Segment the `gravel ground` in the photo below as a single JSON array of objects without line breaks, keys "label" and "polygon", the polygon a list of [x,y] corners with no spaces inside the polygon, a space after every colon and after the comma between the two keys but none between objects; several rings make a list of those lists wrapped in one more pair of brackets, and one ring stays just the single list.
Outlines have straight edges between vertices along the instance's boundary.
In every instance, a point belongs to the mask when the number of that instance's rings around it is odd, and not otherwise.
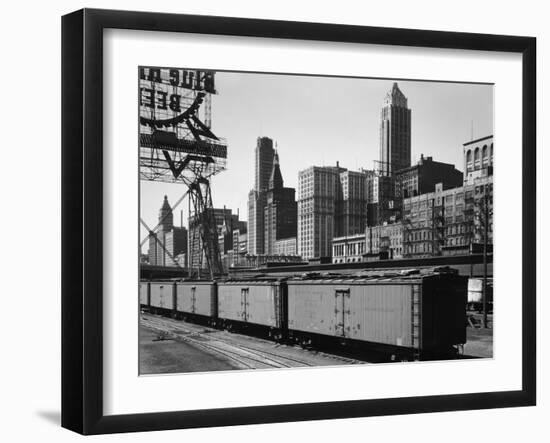
[{"label": "gravel ground", "polygon": [[[147,314],[142,314],[140,325],[140,361],[142,374],[159,373],[190,372],[205,372],[215,370],[244,369],[231,359],[185,340],[185,337],[190,337],[192,341],[200,341],[207,345],[220,346],[220,341],[227,344],[227,351],[236,352],[235,347],[243,349],[245,353],[249,350],[263,354],[265,358],[283,361],[286,367],[321,366],[334,366],[354,364],[364,364],[368,362],[312,350],[305,350],[298,346],[282,345],[273,341],[237,333],[232,333],[178,320]],[[167,333],[165,341],[158,341],[159,328]],[[253,369],[265,369],[267,365],[248,361],[256,365]],[[253,356],[261,360],[263,357]]]},{"label": "gravel ground", "polygon": [[467,327],[467,342],[464,346],[464,355],[466,356],[484,358],[493,358],[493,329],[488,329]]},{"label": "gravel ground", "polygon": [[[217,353],[180,339],[175,340],[179,335],[162,334],[154,322],[162,321],[167,331],[176,331],[178,326],[182,327],[195,339],[210,341],[228,340],[233,345],[267,352],[269,358],[291,358],[285,361],[293,366],[323,366],[333,366],[349,364],[363,364],[367,362],[330,354],[308,350],[295,346],[280,345],[268,340],[213,329],[193,324],[145,314],[140,323],[140,347],[139,351],[140,369],[140,374],[159,374],[220,371],[242,369],[236,362]],[[467,331],[467,342],[464,347],[464,358],[493,358],[493,333],[492,329],[475,328],[468,326]],[[257,369],[263,368],[260,364]],[[295,365],[292,359],[296,359]]]},{"label": "gravel ground", "polygon": [[488,314],[488,329],[482,328],[482,314],[475,312],[469,311],[468,315],[471,321],[467,328],[467,342],[464,347],[464,355],[466,356],[482,358],[493,358],[493,314]]},{"label": "gravel ground", "polygon": [[140,375],[151,374],[160,374],[190,372],[199,372],[229,370],[236,369],[234,365],[220,357],[207,353],[188,344],[174,341],[170,339],[158,340],[158,333],[140,324],[140,345],[139,349],[140,371]]}]

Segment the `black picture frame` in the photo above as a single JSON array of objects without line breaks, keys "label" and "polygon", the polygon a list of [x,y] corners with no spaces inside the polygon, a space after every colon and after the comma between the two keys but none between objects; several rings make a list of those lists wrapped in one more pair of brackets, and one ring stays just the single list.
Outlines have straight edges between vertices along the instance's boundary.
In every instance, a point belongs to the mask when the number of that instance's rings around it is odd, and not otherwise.
[{"label": "black picture frame", "polygon": [[[62,21],[62,426],[83,434],[94,434],[343,418],[536,405],[536,121],[536,38],[525,37],[416,30],[189,15],[85,9],[63,16]],[[103,87],[103,31],[108,28],[307,40],[361,43],[431,48],[445,48],[518,53],[522,55],[523,82],[522,113],[522,223],[522,388],[516,391],[494,392],[300,404],[268,405],[264,406],[106,416],[103,412],[102,274],[103,256],[102,241]]]}]

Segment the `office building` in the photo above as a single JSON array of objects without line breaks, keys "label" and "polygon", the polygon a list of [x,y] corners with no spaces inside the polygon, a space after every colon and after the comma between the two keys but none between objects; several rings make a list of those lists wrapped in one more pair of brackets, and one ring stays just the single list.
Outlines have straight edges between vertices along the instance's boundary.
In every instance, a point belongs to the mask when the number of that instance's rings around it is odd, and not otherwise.
[{"label": "office building", "polygon": [[395,196],[396,200],[415,196],[433,191],[436,183],[442,183],[443,189],[447,189],[459,187],[463,185],[463,175],[461,171],[457,170],[453,164],[434,161],[432,157],[425,157],[422,155],[417,164],[404,169],[394,172],[395,190]]},{"label": "office building", "polygon": [[387,223],[377,226],[367,227],[365,232],[366,242],[366,254],[373,255],[382,254],[389,259],[398,259],[403,257],[403,226],[401,222],[395,223]]},{"label": "office building", "polygon": [[255,177],[254,188],[249,192],[248,199],[248,246],[250,254],[264,254],[265,244],[264,210],[267,203],[267,194],[275,153],[273,146],[273,141],[267,137],[258,137],[255,152],[255,157],[254,171]]},{"label": "office building", "polygon": [[[451,254],[453,250],[468,253],[473,247],[478,250],[487,237],[488,244],[492,244],[493,238],[493,180],[492,176],[473,178],[470,183],[457,188],[444,190],[442,184],[437,184],[433,192],[405,199],[403,203],[404,243],[404,255],[408,257],[417,257],[447,254]],[[487,222],[487,231],[484,230]]]},{"label": "office building", "polygon": [[272,254],[278,256],[297,256],[297,237],[292,237],[286,238],[274,241],[273,250]]},{"label": "office building", "polygon": [[492,176],[493,172],[493,136],[491,135],[478,139],[463,144],[464,164],[464,184],[472,184],[475,179]]},{"label": "office building", "polygon": [[268,183],[268,190],[266,194],[266,205],[264,209],[264,253],[268,255],[274,254],[274,248],[275,242],[284,239],[296,237],[297,227],[297,204],[295,198],[295,189],[284,187],[283,179],[281,173],[278,154],[275,152],[270,179]]},{"label": "office building", "polygon": [[381,111],[380,126],[380,152],[379,156],[380,164],[380,171],[381,175],[390,176],[396,171],[409,167],[411,164],[411,111],[408,107],[408,100],[399,88],[397,83],[393,83],[392,89],[386,94]]},{"label": "office building", "polygon": [[351,236],[360,233],[364,233],[367,219],[367,199],[368,195],[367,182],[367,174],[362,171],[351,171],[347,170],[340,173],[340,189],[341,195],[337,198],[336,211],[335,236],[340,237]]},{"label": "office building", "polygon": [[158,222],[159,228],[155,233],[150,234],[149,239],[149,264],[159,266],[178,266],[179,262],[175,259],[178,255],[187,253],[187,229],[184,227],[175,227],[173,224],[173,213],[166,195],[159,212]]},{"label": "office building", "polygon": [[341,197],[340,173],[346,171],[338,165],[334,167],[324,167],[312,166],[299,172],[298,199],[298,223],[297,242],[298,254],[304,259],[323,257],[330,257],[332,253],[332,242],[335,231],[335,217],[337,200]]},{"label": "office building", "polygon": [[351,263],[363,261],[363,255],[366,251],[366,244],[365,231],[364,233],[341,237],[335,237],[332,242],[332,263]]},{"label": "office building", "polygon": [[367,226],[375,226],[380,225],[386,222],[393,222],[400,217],[401,206],[400,201],[395,199],[395,186],[394,177],[383,175],[378,171],[368,171],[370,172],[367,176],[367,188],[368,192],[367,203]]}]

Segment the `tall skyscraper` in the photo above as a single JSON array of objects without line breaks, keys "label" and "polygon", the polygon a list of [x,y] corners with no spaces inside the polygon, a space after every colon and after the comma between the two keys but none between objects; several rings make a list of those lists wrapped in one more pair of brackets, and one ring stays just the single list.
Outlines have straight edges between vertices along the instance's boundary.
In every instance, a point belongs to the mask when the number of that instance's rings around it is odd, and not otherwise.
[{"label": "tall skyscraper", "polygon": [[264,254],[265,247],[264,224],[264,210],[267,203],[267,193],[269,185],[269,181],[273,165],[273,161],[275,153],[272,139],[265,137],[258,137],[255,152],[255,181],[254,188],[249,192],[248,201],[248,242],[249,254],[256,255]]},{"label": "tall skyscraper", "polygon": [[255,152],[255,185],[254,189],[257,191],[267,191],[272,170],[275,151],[273,148],[273,140],[267,137],[258,137]]},{"label": "tall skyscraper", "polygon": [[386,95],[381,112],[380,131],[380,169],[381,175],[390,176],[395,172],[411,165],[411,110],[408,108],[407,99],[399,88],[397,83],[393,83],[393,87]]},{"label": "tall skyscraper", "polygon": [[169,203],[166,195],[165,194],[163,203],[159,211],[159,220],[160,230],[166,232],[170,231],[173,227],[173,215],[171,207]]},{"label": "tall skyscraper", "polygon": [[157,233],[153,234],[149,237],[149,263],[153,265],[164,266],[176,266],[175,258],[178,254],[187,254],[187,229],[183,227],[174,227],[173,222],[173,213],[166,195],[164,199],[161,209],[159,211],[159,229]]},{"label": "tall skyscraper", "polygon": [[275,254],[275,243],[277,240],[288,239],[296,236],[297,228],[297,207],[294,188],[285,188],[280,168],[278,155],[275,151],[270,179],[269,180],[266,201],[266,205],[264,209],[264,253],[270,255]]}]

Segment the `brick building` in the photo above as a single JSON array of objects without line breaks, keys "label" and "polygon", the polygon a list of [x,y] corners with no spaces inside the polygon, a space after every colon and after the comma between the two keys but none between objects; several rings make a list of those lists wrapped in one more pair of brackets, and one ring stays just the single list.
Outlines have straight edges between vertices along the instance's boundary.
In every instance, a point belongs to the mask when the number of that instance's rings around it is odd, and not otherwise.
[{"label": "brick building", "polygon": [[432,157],[424,157],[422,154],[420,159],[416,165],[398,171],[394,174],[395,188],[395,196],[398,200],[430,192],[432,192],[437,183],[443,183],[443,189],[459,187],[463,185],[463,174],[451,164],[434,161]]}]

